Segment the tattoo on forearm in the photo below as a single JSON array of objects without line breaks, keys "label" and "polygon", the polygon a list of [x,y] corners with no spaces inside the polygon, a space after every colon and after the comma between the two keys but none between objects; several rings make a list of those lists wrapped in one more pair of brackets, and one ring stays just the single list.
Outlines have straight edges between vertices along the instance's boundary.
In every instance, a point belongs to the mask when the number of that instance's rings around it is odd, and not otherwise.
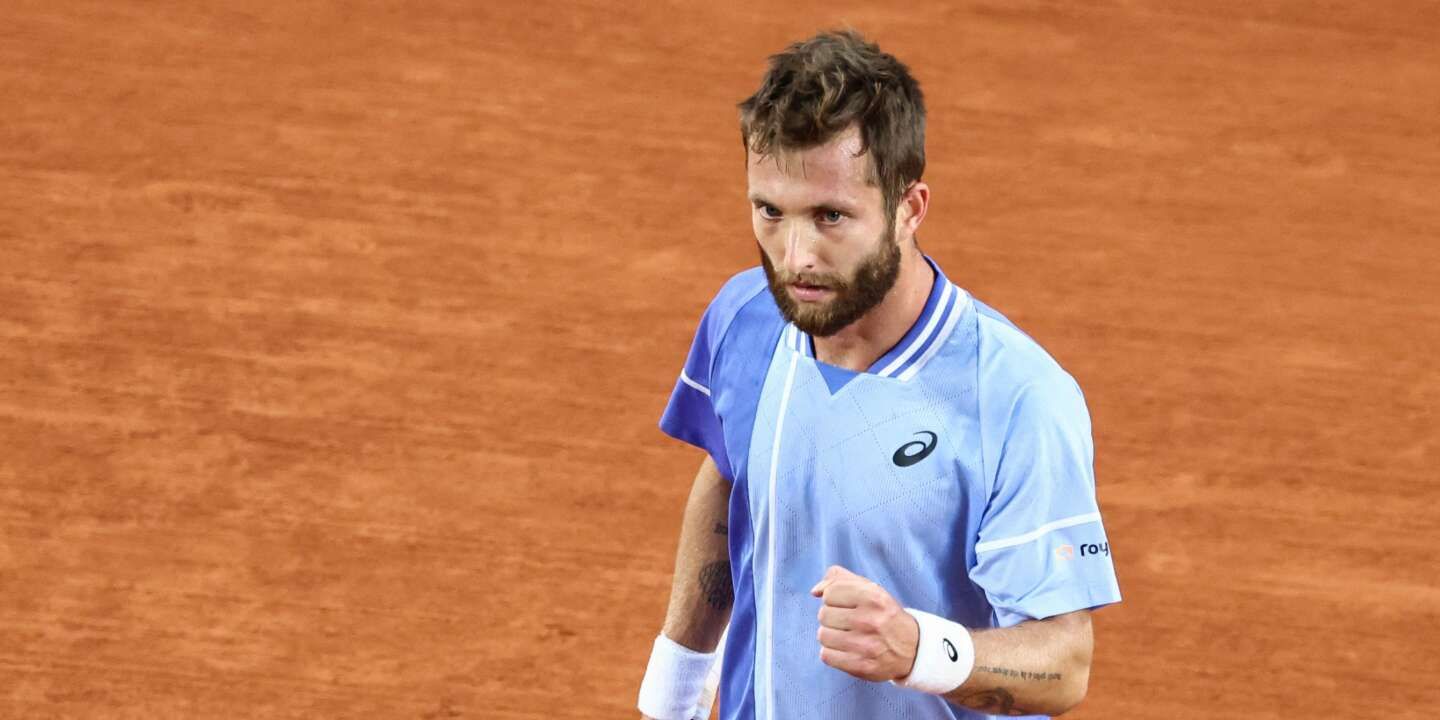
[{"label": "tattoo on forearm", "polygon": [[706,601],[713,609],[720,610],[729,608],[733,601],[733,590],[731,572],[731,564],[727,561],[718,561],[706,565],[701,569],[698,579]]},{"label": "tattoo on forearm", "polygon": [[1015,710],[1015,698],[1010,692],[1002,688],[983,690],[958,697],[956,701],[965,707],[989,713],[1003,713],[1009,715],[1019,715],[1024,713]]},{"label": "tattoo on forearm", "polygon": [[[1024,715],[1027,711],[1015,709],[1016,700],[1010,690],[1003,688],[986,689],[955,697],[954,701],[969,708],[993,714]],[[1058,681],[1062,679],[1062,674],[1053,672],[1036,672],[993,666],[976,665],[973,671],[1017,680],[1040,681]]]},{"label": "tattoo on forearm", "polygon": [[714,534],[723,535],[728,535],[728,526],[722,523],[717,522],[714,526]]},{"label": "tattoo on forearm", "polygon": [[976,666],[975,671],[998,675],[1025,680],[1050,681],[1060,681],[1062,677],[1061,673],[1024,671],[992,666]]}]

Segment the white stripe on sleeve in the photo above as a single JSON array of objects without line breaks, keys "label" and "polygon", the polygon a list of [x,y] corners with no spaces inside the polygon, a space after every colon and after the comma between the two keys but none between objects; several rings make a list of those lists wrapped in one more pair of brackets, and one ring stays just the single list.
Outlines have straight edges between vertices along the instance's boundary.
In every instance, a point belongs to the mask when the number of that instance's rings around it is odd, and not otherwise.
[{"label": "white stripe on sleeve", "polygon": [[683,383],[698,391],[708,397],[712,395],[710,389],[696,382],[687,376],[684,370],[682,369],[679,377]]},{"label": "white stripe on sleeve", "polygon": [[1036,540],[1053,531],[1093,522],[1099,522],[1101,518],[1099,513],[1095,512],[1066,518],[1048,523],[1030,532],[1017,536],[979,543],[975,547],[976,554],[1024,544]]}]

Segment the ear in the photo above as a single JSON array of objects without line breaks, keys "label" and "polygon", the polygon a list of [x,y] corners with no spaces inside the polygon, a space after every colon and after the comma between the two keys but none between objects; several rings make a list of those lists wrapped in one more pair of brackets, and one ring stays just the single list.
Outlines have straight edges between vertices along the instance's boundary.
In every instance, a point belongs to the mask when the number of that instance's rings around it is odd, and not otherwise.
[{"label": "ear", "polygon": [[928,208],[930,197],[928,185],[921,181],[916,181],[909,186],[898,202],[896,216],[896,235],[902,238],[912,238],[925,218]]}]

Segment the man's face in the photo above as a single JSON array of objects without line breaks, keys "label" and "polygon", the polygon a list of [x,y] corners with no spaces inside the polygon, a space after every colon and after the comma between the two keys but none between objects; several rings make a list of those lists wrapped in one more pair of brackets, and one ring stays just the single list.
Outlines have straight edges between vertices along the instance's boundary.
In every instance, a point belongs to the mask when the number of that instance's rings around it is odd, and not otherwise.
[{"label": "man's face", "polygon": [[770,289],[784,317],[802,330],[816,337],[828,337],[853,323],[883,300],[898,276],[901,258],[893,218],[885,211],[881,189],[869,183],[869,157],[856,155],[861,145],[858,129],[853,127],[822,146],[770,156],[748,155],[748,180],[753,226]]}]

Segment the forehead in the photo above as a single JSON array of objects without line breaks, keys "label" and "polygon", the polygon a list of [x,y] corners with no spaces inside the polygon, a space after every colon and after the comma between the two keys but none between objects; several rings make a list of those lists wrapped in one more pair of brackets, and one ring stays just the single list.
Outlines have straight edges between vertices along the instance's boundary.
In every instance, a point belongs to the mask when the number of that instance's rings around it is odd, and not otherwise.
[{"label": "forehead", "polygon": [[824,144],[801,150],[781,151],[771,155],[759,155],[747,150],[747,177],[750,194],[778,204],[822,204],[827,201],[858,203],[871,200],[880,191],[871,182],[870,157],[860,153],[862,143],[858,130],[853,127]]}]

